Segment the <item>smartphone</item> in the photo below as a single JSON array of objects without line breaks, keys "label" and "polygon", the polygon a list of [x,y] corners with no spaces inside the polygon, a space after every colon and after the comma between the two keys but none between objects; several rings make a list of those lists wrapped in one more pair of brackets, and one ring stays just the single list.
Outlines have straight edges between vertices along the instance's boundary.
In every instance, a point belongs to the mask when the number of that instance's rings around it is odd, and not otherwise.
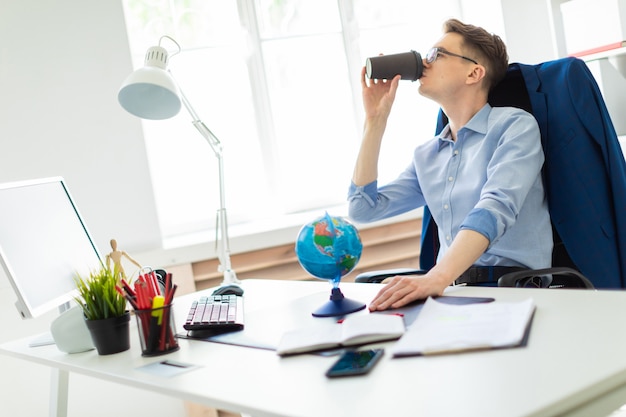
[{"label": "smartphone", "polygon": [[370,349],[366,350],[352,350],[343,352],[340,357],[326,372],[326,376],[330,378],[336,377],[362,375],[366,374],[372,369],[382,356],[385,351],[382,349]]}]

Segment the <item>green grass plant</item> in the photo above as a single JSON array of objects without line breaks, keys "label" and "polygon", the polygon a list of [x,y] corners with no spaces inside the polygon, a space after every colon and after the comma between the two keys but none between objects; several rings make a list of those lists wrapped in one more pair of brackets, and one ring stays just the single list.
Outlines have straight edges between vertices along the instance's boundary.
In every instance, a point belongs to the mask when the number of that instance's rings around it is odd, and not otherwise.
[{"label": "green grass plant", "polygon": [[116,290],[116,286],[120,284],[120,274],[116,267],[112,270],[108,267],[102,267],[101,269],[90,272],[88,277],[75,276],[75,281],[79,294],[74,300],[82,307],[86,320],[96,320],[123,316],[126,311],[126,299]]}]

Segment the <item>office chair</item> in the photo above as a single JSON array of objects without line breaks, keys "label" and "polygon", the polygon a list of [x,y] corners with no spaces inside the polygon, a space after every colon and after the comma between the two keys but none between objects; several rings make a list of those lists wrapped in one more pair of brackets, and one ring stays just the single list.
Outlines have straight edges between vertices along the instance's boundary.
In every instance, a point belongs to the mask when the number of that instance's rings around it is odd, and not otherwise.
[{"label": "office chair", "polygon": [[[607,109],[595,79],[584,62],[576,58],[565,58],[534,65],[511,63],[505,77],[490,93],[489,102],[492,106],[514,106],[531,112],[538,121],[545,157],[543,176],[553,228],[555,242],[551,269],[522,271],[503,275],[498,282],[498,286],[531,286],[557,288],[561,287],[614,289],[626,287],[626,163]],[[423,274],[435,264],[439,247],[437,228],[428,208],[424,207],[421,242],[420,269],[401,269],[365,272],[356,277],[355,282],[379,282],[390,276]],[[437,134],[447,123],[447,116],[440,110],[437,122]]]}]

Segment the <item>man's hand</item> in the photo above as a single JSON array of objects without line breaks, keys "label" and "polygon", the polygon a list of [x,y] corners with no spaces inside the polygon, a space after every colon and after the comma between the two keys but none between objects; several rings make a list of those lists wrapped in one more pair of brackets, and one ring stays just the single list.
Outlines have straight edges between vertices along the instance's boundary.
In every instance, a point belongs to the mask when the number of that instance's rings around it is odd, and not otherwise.
[{"label": "man's hand", "polygon": [[366,81],[366,68],[363,67],[361,73],[361,80],[363,100],[366,116],[362,142],[353,175],[353,181],[355,185],[360,186],[365,185],[377,179],[378,175],[378,162],[380,149],[383,135],[395,96],[401,76],[397,75],[392,81],[374,80]]},{"label": "man's hand", "polygon": [[392,278],[370,303],[369,307],[370,311],[383,310],[390,308],[399,308],[413,301],[431,296],[442,295],[445,289],[449,285],[474,263],[487,248],[489,244],[488,239],[481,234],[472,230],[460,230],[452,244],[441,260],[429,271],[425,275],[415,276],[397,276]]},{"label": "man's hand", "polygon": [[369,80],[369,84],[366,78],[366,69],[364,66],[361,71],[361,80],[363,103],[366,115],[366,118],[381,118],[386,121],[390,113],[393,102],[394,102],[396,93],[401,76],[397,75],[391,80]]},{"label": "man's hand", "polygon": [[437,276],[432,271],[424,275],[412,276],[408,275],[392,277],[384,281],[388,283],[383,287],[369,305],[369,311],[384,310],[391,308],[399,308],[413,301],[426,298],[430,296],[440,296],[449,284],[448,280]]}]

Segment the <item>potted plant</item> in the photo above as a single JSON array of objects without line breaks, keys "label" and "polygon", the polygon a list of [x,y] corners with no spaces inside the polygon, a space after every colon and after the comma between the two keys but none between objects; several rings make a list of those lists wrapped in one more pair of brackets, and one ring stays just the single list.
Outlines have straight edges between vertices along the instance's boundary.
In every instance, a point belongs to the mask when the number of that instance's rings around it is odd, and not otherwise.
[{"label": "potted plant", "polygon": [[126,307],[126,299],[116,288],[120,283],[120,274],[116,265],[112,270],[107,265],[97,270],[90,272],[88,277],[77,276],[75,280],[79,295],[74,299],[82,308],[86,323],[97,351],[101,355],[116,353],[127,350],[130,346],[129,335],[129,328],[130,314]]}]

